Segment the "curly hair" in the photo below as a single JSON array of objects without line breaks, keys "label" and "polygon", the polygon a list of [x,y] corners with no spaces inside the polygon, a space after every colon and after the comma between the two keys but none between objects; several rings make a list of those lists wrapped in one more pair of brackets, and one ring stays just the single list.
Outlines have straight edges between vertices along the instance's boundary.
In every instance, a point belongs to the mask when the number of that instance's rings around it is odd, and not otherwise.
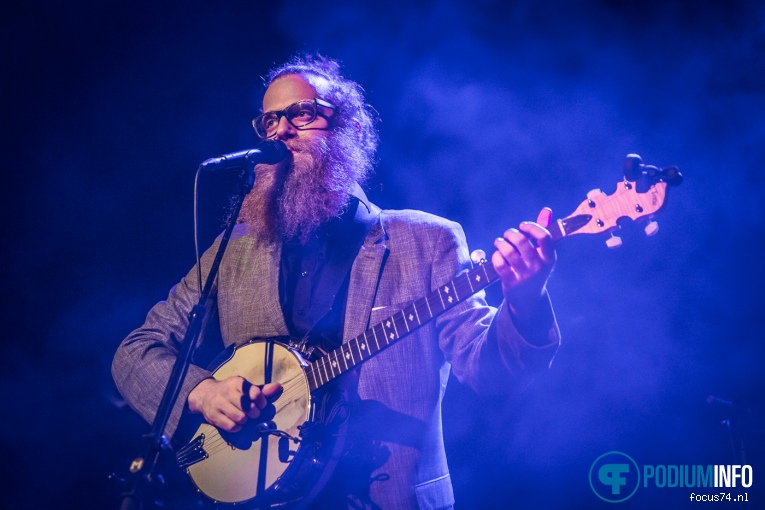
[{"label": "curly hair", "polygon": [[267,89],[277,78],[288,75],[298,75],[314,87],[321,98],[333,104],[336,109],[333,118],[332,136],[351,162],[356,166],[356,182],[363,183],[371,175],[379,137],[376,125],[378,120],[377,113],[365,100],[363,88],[357,83],[342,76],[339,61],[317,54],[300,54],[293,57],[287,62],[270,70],[264,78],[264,84]]}]

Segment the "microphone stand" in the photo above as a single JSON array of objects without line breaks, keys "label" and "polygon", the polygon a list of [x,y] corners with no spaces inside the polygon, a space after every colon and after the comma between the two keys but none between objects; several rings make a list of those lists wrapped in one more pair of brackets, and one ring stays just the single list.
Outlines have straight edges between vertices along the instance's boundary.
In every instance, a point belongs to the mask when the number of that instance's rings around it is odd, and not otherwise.
[{"label": "microphone stand", "polygon": [[162,477],[155,472],[161,451],[169,449],[169,441],[163,434],[187,373],[191,358],[201,333],[206,311],[206,305],[219,269],[220,264],[240,212],[245,197],[253,187],[255,178],[254,164],[250,171],[245,170],[232,211],[198,302],[189,313],[189,324],[152,425],[151,431],[143,436],[144,445],[141,454],[132,461],[129,469],[130,473],[127,490],[120,494],[121,500],[120,510],[139,510],[143,508],[143,499],[146,489]]}]

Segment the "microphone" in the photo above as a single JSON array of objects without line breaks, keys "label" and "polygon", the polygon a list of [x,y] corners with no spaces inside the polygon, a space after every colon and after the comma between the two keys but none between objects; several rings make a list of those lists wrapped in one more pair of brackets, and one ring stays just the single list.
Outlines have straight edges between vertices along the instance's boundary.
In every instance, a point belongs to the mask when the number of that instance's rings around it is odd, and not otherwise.
[{"label": "microphone", "polygon": [[286,158],[289,153],[289,151],[284,143],[278,140],[263,141],[257,148],[227,154],[217,157],[208,159],[201,163],[200,169],[216,171],[228,168],[233,168],[245,166],[253,166],[257,164],[274,164],[279,162]]}]

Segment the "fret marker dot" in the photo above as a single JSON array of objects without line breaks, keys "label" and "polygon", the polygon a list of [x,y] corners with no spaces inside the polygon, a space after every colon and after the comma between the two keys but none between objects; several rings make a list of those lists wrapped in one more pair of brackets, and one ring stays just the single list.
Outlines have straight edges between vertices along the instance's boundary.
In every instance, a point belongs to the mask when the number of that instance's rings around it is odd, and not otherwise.
[{"label": "fret marker dot", "polygon": [[331,363],[332,366],[335,367],[337,366],[337,362],[333,360]]},{"label": "fret marker dot", "polygon": [[365,343],[361,343],[360,346],[361,349],[364,350],[366,349],[366,347]]},{"label": "fret marker dot", "polygon": [[453,299],[450,295],[447,301],[450,303],[452,303]]},{"label": "fret marker dot", "polygon": [[411,313],[409,316],[409,320],[412,321],[414,320],[414,317]]},{"label": "fret marker dot", "polygon": [[394,339],[394,334],[392,333],[390,333],[389,337],[391,338],[389,339]]},{"label": "fret marker dot", "polygon": [[449,292],[449,287],[447,286],[445,288],[444,286],[444,291],[447,295]]},{"label": "fret marker dot", "polygon": [[476,275],[475,279],[478,283],[479,282],[481,281],[481,277],[480,275]]},{"label": "fret marker dot", "polygon": [[350,353],[348,352],[346,352],[345,355],[346,359],[350,359],[351,357]]},{"label": "fret marker dot", "polygon": [[386,327],[390,328],[391,324],[391,322],[389,319],[386,323]]}]

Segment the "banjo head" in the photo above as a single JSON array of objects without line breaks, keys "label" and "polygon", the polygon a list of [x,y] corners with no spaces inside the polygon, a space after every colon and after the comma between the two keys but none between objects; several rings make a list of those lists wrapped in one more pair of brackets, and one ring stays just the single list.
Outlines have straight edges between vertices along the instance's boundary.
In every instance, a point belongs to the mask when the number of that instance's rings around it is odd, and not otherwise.
[{"label": "banjo head", "polygon": [[[312,403],[308,382],[301,364],[302,359],[285,345],[271,340],[253,342],[237,348],[231,358],[212,374],[217,381],[233,376],[241,376],[254,385],[266,384],[266,372],[271,371],[270,382],[279,382],[283,388],[282,394],[272,403],[271,420],[265,423],[259,420],[249,420],[239,432],[233,433],[222,431],[206,423],[199,427],[188,445],[199,452],[202,459],[188,466],[187,471],[199,491],[215,501],[226,503],[240,503],[264,496],[283,474],[291,464],[297,445],[285,437],[261,433],[264,427],[278,430],[296,438],[300,435],[299,427],[309,419]],[[268,415],[268,406],[263,413]]]}]

